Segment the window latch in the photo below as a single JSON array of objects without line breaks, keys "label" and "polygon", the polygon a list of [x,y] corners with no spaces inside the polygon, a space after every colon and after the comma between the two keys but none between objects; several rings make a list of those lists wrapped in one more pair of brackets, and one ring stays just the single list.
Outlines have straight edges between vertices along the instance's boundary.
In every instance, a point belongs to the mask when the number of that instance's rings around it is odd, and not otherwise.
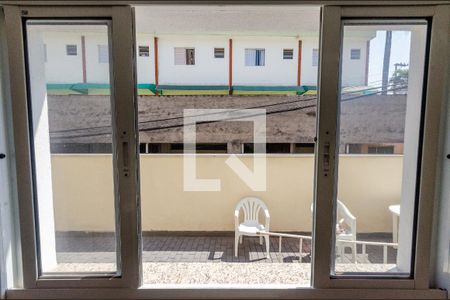
[{"label": "window latch", "polygon": [[330,144],[331,143],[328,142],[324,143],[323,158],[323,168],[324,176],[328,176],[328,174],[330,170]]}]

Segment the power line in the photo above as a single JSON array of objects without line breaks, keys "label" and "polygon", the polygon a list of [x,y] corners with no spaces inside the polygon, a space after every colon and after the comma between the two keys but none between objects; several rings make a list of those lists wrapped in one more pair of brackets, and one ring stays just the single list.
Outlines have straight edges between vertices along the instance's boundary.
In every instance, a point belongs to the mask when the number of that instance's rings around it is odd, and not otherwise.
[{"label": "power line", "polygon": [[[317,99],[317,96],[312,96],[314,97],[299,99],[295,100],[276,103],[268,104],[257,106],[239,108],[234,110],[235,111],[246,109],[253,109],[264,108],[282,105],[304,102],[312,101]],[[110,129],[112,126],[95,126],[97,127],[80,128],[61,130],[50,131],[50,134],[60,133],[75,132],[85,130],[106,129]],[[151,123],[155,123],[159,122],[170,121],[184,118],[184,116],[177,116],[173,117],[153,120],[141,121],[138,122],[139,125]],[[370,87],[365,89],[355,90],[344,92],[341,94],[344,95],[365,92],[382,88],[380,85],[375,87]],[[201,116],[212,115],[220,113],[221,112],[212,112],[210,113],[191,116],[193,117],[197,116]],[[97,135],[104,135],[111,134],[111,131],[101,133],[91,133]],[[367,95],[372,95],[377,94],[374,92]],[[64,136],[60,138],[65,138],[68,136]],[[58,138],[57,136],[52,138]]]},{"label": "power line", "polygon": [[[160,126],[155,127],[145,128],[139,129],[139,132],[144,132],[162,130],[167,129],[180,128],[184,126],[185,124],[176,124],[172,125]],[[52,137],[52,139],[61,139],[78,138],[82,138],[98,136],[104,135],[111,134],[110,132],[106,133],[95,133],[74,135],[68,136],[56,137]],[[295,111],[316,107],[316,104],[313,104],[305,106],[292,108],[273,111],[266,112],[265,115]],[[342,99],[341,102],[353,101],[358,99],[375,95],[382,93],[380,91],[371,94],[352,96],[354,97],[346,98]],[[240,119],[240,117],[236,117],[234,118],[230,118],[219,120],[205,121],[201,122],[197,122],[194,124],[205,124],[221,122],[236,119]],[[389,89],[386,91],[392,91],[405,89],[408,86],[406,85],[398,87]],[[236,111],[246,109],[250,108],[239,108],[241,109],[236,109]],[[263,114],[255,114],[249,116],[257,116]],[[315,96],[314,99],[318,99]],[[192,124],[186,124],[188,125],[194,125]]]}]

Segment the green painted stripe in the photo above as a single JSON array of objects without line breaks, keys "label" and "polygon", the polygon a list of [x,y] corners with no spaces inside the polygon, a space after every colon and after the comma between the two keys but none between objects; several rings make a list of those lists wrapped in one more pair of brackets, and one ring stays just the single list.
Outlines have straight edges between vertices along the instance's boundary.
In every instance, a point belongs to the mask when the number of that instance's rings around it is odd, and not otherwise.
[{"label": "green painted stripe", "polygon": [[268,90],[266,91],[254,91],[238,90],[234,90],[233,93],[233,95],[295,95],[298,93],[295,91],[287,91],[289,90],[283,91]]},{"label": "green painted stripe", "polygon": [[[223,95],[228,93],[229,87],[224,85],[161,85],[157,86],[154,84],[144,83],[140,83],[137,86],[140,95],[148,94],[153,95],[157,92],[163,95],[209,95]],[[91,94],[104,95],[109,94],[110,85],[106,83],[77,83],[73,84],[67,83],[50,83],[46,85],[50,95],[51,94],[58,94],[62,95],[77,94]],[[310,91],[317,91],[317,86],[242,86],[238,85],[232,87],[233,94],[261,94],[284,94],[283,91],[287,94],[296,93],[300,95]],[[149,92],[144,92],[145,89]]]},{"label": "green painted stripe", "polygon": [[200,90],[198,91],[205,90],[228,90],[229,88],[228,86],[224,85],[158,85],[158,90]]},{"label": "green painted stripe", "polygon": [[301,86],[233,86],[233,90],[244,91],[303,91],[303,87]]},{"label": "green painted stripe", "polygon": [[160,94],[169,96],[168,95],[172,96],[177,95],[228,95],[230,91],[226,90],[160,90]]}]

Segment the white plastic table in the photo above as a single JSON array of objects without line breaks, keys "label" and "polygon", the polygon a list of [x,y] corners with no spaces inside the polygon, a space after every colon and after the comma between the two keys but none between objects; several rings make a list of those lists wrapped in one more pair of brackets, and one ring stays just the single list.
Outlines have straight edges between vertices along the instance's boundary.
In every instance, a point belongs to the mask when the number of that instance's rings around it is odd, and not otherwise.
[{"label": "white plastic table", "polygon": [[389,210],[392,214],[393,218],[393,243],[398,243],[398,229],[400,213],[400,205],[391,205],[390,207],[389,205]]}]

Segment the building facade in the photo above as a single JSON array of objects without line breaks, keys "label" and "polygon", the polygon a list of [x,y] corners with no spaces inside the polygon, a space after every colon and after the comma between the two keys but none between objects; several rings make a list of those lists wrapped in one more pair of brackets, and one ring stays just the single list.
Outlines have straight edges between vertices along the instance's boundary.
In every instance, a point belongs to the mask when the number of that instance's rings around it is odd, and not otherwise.
[{"label": "building facade", "polygon": [[[319,60],[319,43],[318,36],[293,37],[287,36],[241,36],[204,34],[191,36],[179,34],[169,35],[157,35],[138,33],[136,49],[137,75],[139,85],[167,89],[200,89],[209,87],[213,90],[226,90],[230,89],[243,90],[285,90],[298,91],[299,86],[316,88]],[[56,32],[46,32],[42,39],[45,56],[45,68],[47,83],[54,88],[60,85],[74,84],[109,85],[109,48],[104,36],[91,32],[64,34]],[[348,87],[367,86],[368,62],[369,58],[368,43],[373,36],[358,36],[353,39],[351,43],[347,43],[343,50],[343,63],[347,65],[342,76],[342,85]],[[66,72],[70,69],[79,72]]]}]

